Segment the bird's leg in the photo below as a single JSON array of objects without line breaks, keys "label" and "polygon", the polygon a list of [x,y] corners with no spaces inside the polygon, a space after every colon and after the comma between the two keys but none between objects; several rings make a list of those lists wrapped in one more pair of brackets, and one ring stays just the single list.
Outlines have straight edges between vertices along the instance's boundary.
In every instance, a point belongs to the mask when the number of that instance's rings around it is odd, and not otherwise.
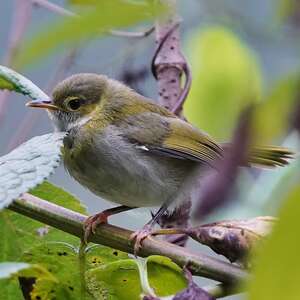
[{"label": "bird's leg", "polygon": [[84,223],[84,240],[87,244],[88,239],[91,234],[95,234],[96,229],[99,224],[103,224],[108,223],[108,217],[126,211],[136,208],[137,207],[130,207],[123,205],[112,208],[108,209],[107,209],[101,212],[91,216],[87,218],[85,222]]},{"label": "bird's leg", "polygon": [[134,255],[136,256],[142,245],[142,241],[150,235],[152,235],[154,226],[158,223],[157,222],[162,215],[166,212],[170,203],[171,202],[165,202],[156,213],[149,222],[146,223],[141,230],[136,231],[130,236],[130,240],[135,240],[134,249]]}]

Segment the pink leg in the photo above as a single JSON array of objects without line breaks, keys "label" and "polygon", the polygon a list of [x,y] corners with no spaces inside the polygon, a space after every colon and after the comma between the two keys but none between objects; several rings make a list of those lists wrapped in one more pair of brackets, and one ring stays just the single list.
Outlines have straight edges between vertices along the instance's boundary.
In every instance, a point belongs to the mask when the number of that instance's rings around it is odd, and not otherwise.
[{"label": "pink leg", "polygon": [[94,215],[88,217],[85,222],[84,225],[84,240],[87,244],[88,238],[89,238],[91,234],[95,234],[97,226],[101,224],[105,224],[108,223],[108,217],[126,211],[136,208],[134,207],[130,207],[122,205],[123,206],[119,206],[112,208],[108,209]]},{"label": "pink leg", "polygon": [[135,240],[134,251],[134,255],[137,256],[138,251],[141,249],[143,240],[149,236],[152,235],[153,231],[158,219],[164,214],[167,209],[169,205],[169,202],[165,202],[160,208],[150,221],[144,225],[142,229],[136,231],[130,236],[130,240]]}]

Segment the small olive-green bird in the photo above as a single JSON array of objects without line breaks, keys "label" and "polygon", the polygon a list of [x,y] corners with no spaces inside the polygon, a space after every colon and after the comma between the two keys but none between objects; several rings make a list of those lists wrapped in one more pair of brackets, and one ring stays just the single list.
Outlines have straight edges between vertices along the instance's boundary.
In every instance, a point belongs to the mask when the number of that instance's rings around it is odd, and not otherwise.
[{"label": "small olive-green bird", "polygon": [[[66,79],[54,88],[52,101],[30,101],[27,106],[44,108],[48,110],[50,117],[54,123],[57,130],[70,132],[64,142],[63,159],[66,169],[77,181],[97,195],[121,205],[115,208],[109,209],[88,219],[86,226],[86,237],[95,230],[97,224],[107,221],[107,216],[137,207],[162,206],[155,217],[141,230],[135,233],[136,243],[136,250],[140,245],[142,239],[149,234],[158,217],[163,213],[171,202],[176,203],[185,198],[184,195],[207,168],[212,167],[217,159],[221,158],[224,151],[222,146],[205,133],[179,118],[166,109],[156,104],[119,82],[102,75],[92,74],[77,74]],[[285,165],[292,154],[289,150],[278,147],[256,148],[249,157],[249,164],[272,167]]]}]

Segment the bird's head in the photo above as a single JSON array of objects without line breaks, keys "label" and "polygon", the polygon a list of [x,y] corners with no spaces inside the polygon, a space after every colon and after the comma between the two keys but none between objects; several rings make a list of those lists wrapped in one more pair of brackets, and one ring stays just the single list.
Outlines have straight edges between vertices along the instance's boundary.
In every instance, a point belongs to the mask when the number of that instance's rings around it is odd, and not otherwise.
[{"label": "bird's head", "polygon": [[108,83],[108,79],[106,76],[87,73],[77,74],[67,78],[55,87],[52,96],[52,100],[35,100],[27,103],[27,106],[47,109],[49,113],[50,117],[53,121],[57,129],[61,131],[67,131],[75,127],[81,126],[88,121],[95,110],[100,104],[106,92]]}]

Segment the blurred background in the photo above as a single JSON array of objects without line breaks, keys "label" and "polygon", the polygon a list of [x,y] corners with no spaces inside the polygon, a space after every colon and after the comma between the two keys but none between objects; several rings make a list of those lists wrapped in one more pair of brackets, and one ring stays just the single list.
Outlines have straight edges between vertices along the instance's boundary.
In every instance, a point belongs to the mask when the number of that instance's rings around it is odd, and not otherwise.
[{"label": "blurred background", "polygon": [[[178,12],[183,21],[181,25],[182,48],[192,68],[193,79],[192,90],[185,104],[184,113],[188,120],[221,141],[230,139],[239,114],[246,105],[252,102],[260,104],[255,124],[257,138],[260,144],[286,145],[297,151],[299,148],[297,135],[292,131],[296,104],[299,99],[300,41],[300,3],[296,0],[255,0],[249,1],[227,0],[178,0]],[[29,68],[18,70],[49,94],[54,85],[69,75],[80,72],[92,72],[104,74],[123,81],[146,96],[157,99],[157,86],[150,70],[150,63],[155,50],[154,35],[138,39],[107,36],[81,43],[71,49],[58,47],[54,54],[45,58]],[[260,215],[274,215],[292,185],[299,180],[299,161],[295,160],[289,167],[270,171],[241,171],[232,200],[202,221],[252,217]],[[18,51],[22,51],[22,43],[33,36],[42,28],[50,27],[60,17],[54,13],[38,6],[25,7],[21,0],[2,0],[0,4],[0,56],[3,64],[14,67],[14,58]],[[14,94],[0,93],[0,154],[4,154],[31,137],[53,131],[46,112],[25,108],[25,97]],[[91,213],[100,211],[112,205],[96,197],[77,183],[60,167],[50,180],[74,194],[84,202]],[[140,228],[150,217],[148,209],[139,209],[134,212],[125,213],[113,218],[112,222],[133,229]],[[141,24],[132,30],[145,30],[148,24]],[[66,1],[51,0],[52,2],[67,7]]]}]

